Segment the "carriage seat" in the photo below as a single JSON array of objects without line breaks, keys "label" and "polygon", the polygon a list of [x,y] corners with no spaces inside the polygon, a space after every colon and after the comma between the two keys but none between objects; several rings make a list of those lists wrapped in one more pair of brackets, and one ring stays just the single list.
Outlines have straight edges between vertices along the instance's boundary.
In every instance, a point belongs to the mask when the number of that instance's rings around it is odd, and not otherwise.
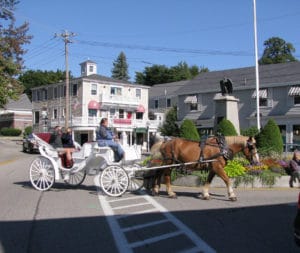
[{"label": "carriage seat", "polygon": [[106,162],[110,163],[114,162],[114,152],[112,148],[108,146],[99,146],[97,142],[96,142],[93,147],[94,151],[98,153],[103,155],[103,157],[108,161]]}]

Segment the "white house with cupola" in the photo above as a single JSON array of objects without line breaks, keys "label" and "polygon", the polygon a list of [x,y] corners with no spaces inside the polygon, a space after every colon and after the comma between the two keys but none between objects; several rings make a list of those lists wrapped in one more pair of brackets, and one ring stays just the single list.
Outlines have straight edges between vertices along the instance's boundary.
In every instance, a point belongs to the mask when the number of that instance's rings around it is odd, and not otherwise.
[{"label": "white house with cupola", "polygon": [[[95,140],[95,132],[102,118],[108,118],[110,127],[117,133],[125,145],[128,144],[148,145],[144,143],[149,143],[149,133],[157,131],[157,128],[160,123],[155,120],[149,120],[148,115],[148,95],[149,87],[124,81],[118,80],[103,76],[97,74],[97,64],[89,60],[80,64],[81,68],[81,77],[70,79],[69,86],[69,115],[68,124],[73,130],[75,140],[82,144],[86,142]],[[33,123],[34,131],[47,131],[57,125],[64,126],[66,121],[65,117],[66,113],[66,82],[58,83],[36,87],[32,89]]]}]

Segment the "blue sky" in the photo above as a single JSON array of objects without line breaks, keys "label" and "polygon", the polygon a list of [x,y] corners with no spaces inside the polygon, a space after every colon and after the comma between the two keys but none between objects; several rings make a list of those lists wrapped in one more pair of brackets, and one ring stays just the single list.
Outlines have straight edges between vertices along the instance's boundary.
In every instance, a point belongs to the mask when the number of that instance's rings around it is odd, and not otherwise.
[{"label": "blue sky", "polygon": [[[27,46],[28,51],[24,58],[26,68],[36,70],[65,70],[64,45],[62,38],[54,37],[55,33],[61,34],[66,30],[76,34],[69,45],[69,69],[76,78],[80,75],[79,63],[89,59],[95,61],[98,65],[98,74],[111,77],[111,70],[116,59],[121,51],[125,53],[129,67],[129,75],[134,82],[135,72],[142,72],[145,67],[155,64],[174,66],[183,60],[189,65],[206,66],[210,71],[251,66],[255,66],[254,49],[253,14],[253,0],[123,0],[92,0],[88,1],[54,0],[49,1],[31,0],[20,0],[15,13],[18,24],[27,21],[30,25],[29,34],[34,35],[31,44]],[[260,58],[264,48],[263,44],[265,40],[275,36],[293,44],[296,49],[295,56],[300,60],[300,0],[256,0],[257,14],[258,49]]]}]

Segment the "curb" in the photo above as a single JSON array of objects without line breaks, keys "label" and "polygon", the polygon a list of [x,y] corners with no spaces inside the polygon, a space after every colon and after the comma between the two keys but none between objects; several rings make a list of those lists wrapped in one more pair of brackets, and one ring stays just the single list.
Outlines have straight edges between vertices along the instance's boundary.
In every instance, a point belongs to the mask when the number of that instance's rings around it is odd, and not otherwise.
[{"label": "curb", "polygon": [[[289,183],[290,176],[281,176],[280,178],[276,178],[276,180],[275,184],[270,186],[268,185],[264,185],[257,179],[254,180],[253,184],[246,184],[242,183],[237,186],[236,188],[274,188],[278,187],[283,188],[290,188]],[[172,182],[172,184],[177,186],[196,187],[201,187],[202,185],[198,177],[193,175],[190,175],[178,178]],[[215,177],[211,183],[211,187],[226,187],[225,183],[224,182],[221,178],[217,177]],[[299,187],[299,183],[294,183],[295,188]],[[232,179],[232,185],[234,185],[234,179]]]}]

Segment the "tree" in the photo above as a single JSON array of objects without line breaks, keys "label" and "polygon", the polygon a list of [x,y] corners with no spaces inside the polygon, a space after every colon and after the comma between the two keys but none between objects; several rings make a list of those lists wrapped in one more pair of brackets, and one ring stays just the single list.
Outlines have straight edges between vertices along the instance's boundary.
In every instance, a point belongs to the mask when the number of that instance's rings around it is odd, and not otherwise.
[{"label": "tree", "polygon": [[[57,83],[61,81],[65,81],[65,71],[57,70],[56,72],[52,71],[45,71],[39,70],[33,71],[35,70],[31,70],[27,71],[21,75],[20,74],[19,80],[23,85],[25,89],[24,92],[29,96],[27,97],[31,98],[31,88],[38,86],[40,86],[50,84]],[[70,73],[70,78],[72,78],[72,76]]]},{"label": "tree", "polygon": [[177,120],[177,109],[175,106],[168,111],[166,115],[166,119],[161,128],[160,129],[160,133],[161,131],[162,135],[169,136],[179,136],[179,128],[176,122]]},{"label": "tree", "polygon": [[219,132],[225,136],[237,136],[237,134],[236,130],[234,126],[231,122],[232,121],[230,121],[225,118],[223,118],[217,126],[217,132]]},{"label": "tree", "polygon": [[115,79],[124,81],[128,81],[130,78],[128,74],[128,66],[125,53],[123,52],[121,52],[116,60],[115,60],[113,64],[112,75],[111,77]]},{"label": "tree", "polygon": [[282,39],[278,37],[272,37],[264,42],[264,44],[265,48],[262,56],[259,61],[259,64],[263,65],[266,64],[271,64],[284,63],[296,61],[298,60],[291,54],[295,52],[295,49],[291,43],[287,43]]},{"label": "tree", "polygon": [[185,119],[182,124],[180,128],[180,137],[181,137],[192,140],[199,141],[200,139],[200,137],[196,127],[194,123],[189,119]]},{"label": "tree", "polygon": [[283,142],[279,127],[273,119],[270,119],[267,123],[263,128],[257,137],[257,145],[259,149],[259,153],[266,154],[264,155],[269,155],[273,152],[281,154],[283,151]]},{"label": "tree", "polygon": [[199,70],[199,67],[198,67],[194,65],[190,67],[184,62],[180,62],[175,66],[173,66],[169,68],[167,66],[163,65],[159,65],[155,64],[150,67],[146,67],[143,72],[136,72],[135,81],[137,83],[152,86],[156,84],[168,83],[175,82],[183,80],[188,80],[193,78],[199,74],[199,73],[208,71],[208,69],[203,67]]},{"label": "tree", "polygon": [[23,61],[22,56],[27,51],[22,48],[23,44],[27,44],[30,42],[31,36],[26,35],[29,28],[28,23],[25,23],[20,26],[15,26],[15,19],[13,11],[14,11],[16,6],[19,2],[16,0],[0,0],[0,68],[0,107],[3,107],[7,102],[9,98],[13,99],[17,99],[19,95],[23,92],[23,87],[16,78],[21,72],[23,65]]}]

